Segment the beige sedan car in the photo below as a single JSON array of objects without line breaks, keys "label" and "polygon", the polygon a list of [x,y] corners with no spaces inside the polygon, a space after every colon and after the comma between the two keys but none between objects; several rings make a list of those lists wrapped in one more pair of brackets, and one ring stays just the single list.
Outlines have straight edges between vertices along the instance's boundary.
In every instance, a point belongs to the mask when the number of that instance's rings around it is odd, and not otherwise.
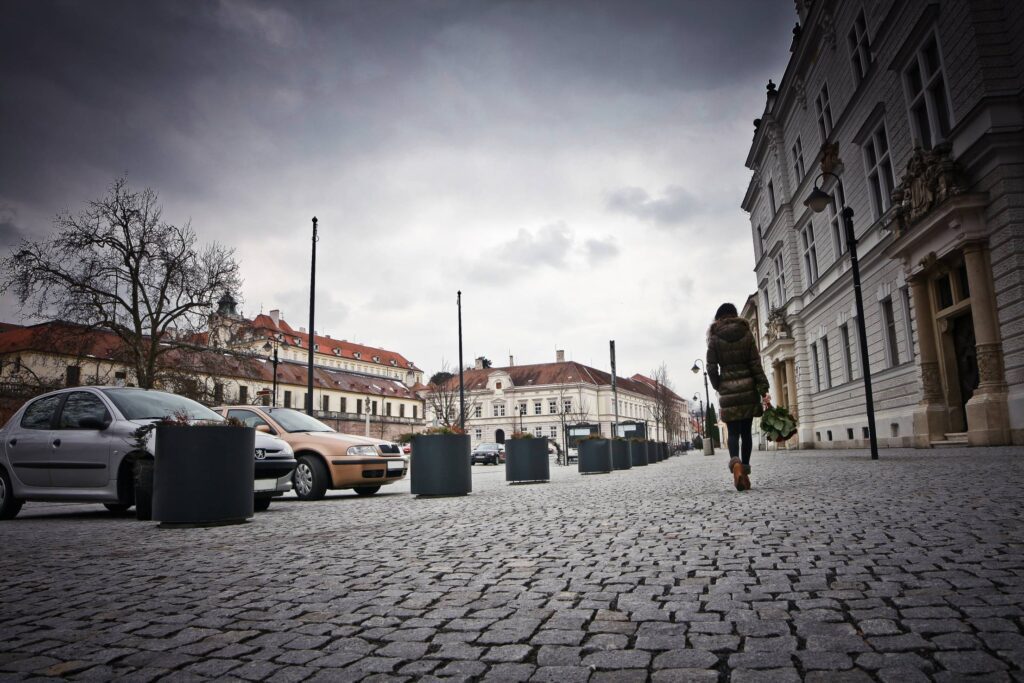
[{"label": "beige sedan car", "polygon": [[277,436],[292,446],[297,464],[293,474],[293,489],[301,500],[318,500],[323,498],[327,489],[352,489],[359,495],[368,496],[377,493],[382,486],[399,481],[408,474],[408,460],[403,456],[399,445],[388,441],[338,432],[312,417],[290,408],[275,408],[245,405],[220,407],[213,409],[226,417],[235,418],[259,431]]}]

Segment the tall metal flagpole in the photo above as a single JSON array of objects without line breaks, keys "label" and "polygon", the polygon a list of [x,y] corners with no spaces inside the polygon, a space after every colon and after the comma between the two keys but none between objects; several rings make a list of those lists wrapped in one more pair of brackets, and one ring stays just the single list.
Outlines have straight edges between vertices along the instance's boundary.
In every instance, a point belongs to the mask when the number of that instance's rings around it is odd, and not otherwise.
[{"label": "tall metal flagpole", "polygon": [[316,247],[318,239],[317,228],[318,221],[316,217],[312,217],[312,248],[311,271],[309,324],[308,359],[306,409],[307,414],[312,416],[314,403],[313,398],[313,379],[315,336],[314,318],[315,304]]},{"label": "tall metal flagpole", "polygon": [[463,356],[462,326],[461,309],[461,289],[457,293],[458,321],[459,363],[459,407],[460,413],[459,420],[460,428],[465,431],[464,383]]},{"label": "tall metal flagpole", "polygon": [[611,385],[613,394],[614,420],[612,432],[612,438],[618,437],[618,418],[619,420],[617,395],[616,376],[615,341],[611,339],[610,344],[611,374]]}]

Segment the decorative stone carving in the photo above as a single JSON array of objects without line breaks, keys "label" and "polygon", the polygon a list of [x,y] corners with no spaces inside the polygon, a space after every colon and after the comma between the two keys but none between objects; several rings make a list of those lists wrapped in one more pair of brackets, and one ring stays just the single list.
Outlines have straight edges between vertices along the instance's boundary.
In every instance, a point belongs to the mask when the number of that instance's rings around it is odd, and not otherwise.
[{"label": "decorative stone carving", "polygon": [[834,50],[836,46],[836,31],[834,22],[832,17],[828,12],[824,12],[821,17],[820,24],[822,39],[822,44],[831,48]]},{"label": "decorative stone carving", "polygon": [[951,156],[951,147],[947,142],[928,150],[917,147],[908,163],[906,172],[900,183],[893,191],[891,196],[894,209],[894,221],[897,237],[904,234],[933,209],[952,197],[964,193],[966,189],[962,171],[957,163]]},{"label": "decorative stone carving", "polygon": [[839,156],[839,142],[824,143],[821,148],[822,158],[820,164],[822,173],[835,173],[842,163]]},{"label": "decorative stone carving", "polygon": [[776,340],[789,338],[790,332],[787,324],[785,321],[785,314],[782,309],[776,308],[771,311],[766,320],[766,335],[769,343],[774,343]]},{"label": "decorative stone carving", "polygon": [[941,383],[940,367],[938,362],[921,362],[921,371],[923,394],[924,400],[940,401],[944,398]]},{"label": "decorative stone carving", "polygon": [[804,111],[807,107],[806,88],[806,84],[802,77],[797,76],[794,82],[794,89],[797,102]]},{"label": "decorative stone carving", "polygon": [[1000,344],[978,344],[976,348],[977,362],[979,374],[979,384],[1001,384],[1005,382],[1003,370],[1003,362]]}]

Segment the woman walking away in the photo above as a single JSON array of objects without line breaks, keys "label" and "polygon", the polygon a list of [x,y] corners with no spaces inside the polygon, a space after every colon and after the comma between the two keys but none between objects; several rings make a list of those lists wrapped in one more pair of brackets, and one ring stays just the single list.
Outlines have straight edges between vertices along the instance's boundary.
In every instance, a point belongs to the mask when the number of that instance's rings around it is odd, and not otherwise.
[{"label": "woman walking away", "polygon": [[763,402],[767,400],[769,384],[763,369],[757,345],[747,322],[738,316],[737,308],[732,303],[724,303],[717,310],[714,323],[708,329],[706,365],[711,382],[720,397],[720,417],[728,426],[729,469],[733,476],[737,490],[742,491],[750,488],[750,458],[752,450],[752,420],[763,413]]}]

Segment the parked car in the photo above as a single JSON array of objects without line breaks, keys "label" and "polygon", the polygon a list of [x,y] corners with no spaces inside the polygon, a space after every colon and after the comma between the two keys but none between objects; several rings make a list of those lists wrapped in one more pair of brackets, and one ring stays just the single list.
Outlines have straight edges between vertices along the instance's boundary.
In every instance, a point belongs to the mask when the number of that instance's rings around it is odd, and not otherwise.
[{"label": "parked car", "polygon": [[[182,414],[194,421],[224,421],[222,416],[192,400],[162,391],[115,387],[79,387],[54,391],[27,401],[0,430],[0,519],[10,519],[17,515],[25,501],[100,502],[113,512],[124,512],[136,503],[136,469],[153,458],[153,433],[143,447],[138,444],[135,433],[138,428],[163,417]],[[289,444],[266,434],[256,434],[254,505],[258,510],[266,510],[272,497],[291,489],[288,479],[296,463]]]},{"label": "parked car", "polygon": [[505,456],[504,449],[502,444],[485,442],[478,445],[471,453],[471,464],[490,464],[495,465],[505,462]]},{"label": "parked car", "polygon": [[261,406],[237,405],[214,408],[223,416],[237,419],[260,432],[271,434],[287,442],[294,451],[297,465],[293,474],[294,491],[301,500],[321,500],[328,489],[352,489],[360,496],[374,495],[383,486],[402,480],[408,474],[408,459],[402,455],[399,444],[384,440],[337,432],[332,428],[310,416],[290,408],[273,408]]}]

